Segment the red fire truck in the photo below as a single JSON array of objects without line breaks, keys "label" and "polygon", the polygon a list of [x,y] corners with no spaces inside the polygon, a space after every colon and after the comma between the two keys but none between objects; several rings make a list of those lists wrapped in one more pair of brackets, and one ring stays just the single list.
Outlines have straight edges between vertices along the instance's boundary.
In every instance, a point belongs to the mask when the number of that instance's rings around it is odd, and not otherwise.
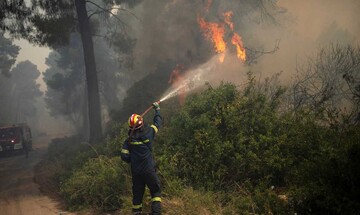
[{"label": "red fire truck", "polygon": [[26,156],[28,156],[28,152],[32,149],[32,137],[30,128],[27,124],[23,123],[15,125],[0,127],[0,152],[12,151],[21,150],[25,152]]}]

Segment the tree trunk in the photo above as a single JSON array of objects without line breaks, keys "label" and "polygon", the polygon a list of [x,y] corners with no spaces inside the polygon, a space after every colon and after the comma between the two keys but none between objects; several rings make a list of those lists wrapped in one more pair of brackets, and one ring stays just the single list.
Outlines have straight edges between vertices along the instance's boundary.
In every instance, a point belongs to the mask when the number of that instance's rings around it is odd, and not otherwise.
[{"label": "tree trunk", "polygon": [[83,47],[84,56],[85,64],[88,101],[89,127],[90,134],[89,139],[90,143],[94,143],[99,140],[102,134],[101,123],[100,100],[98,82],[96,67],[94,52],[91,30],[88,17],[85,0],[75,0],[75,4],[78,18],[80,31]]}]

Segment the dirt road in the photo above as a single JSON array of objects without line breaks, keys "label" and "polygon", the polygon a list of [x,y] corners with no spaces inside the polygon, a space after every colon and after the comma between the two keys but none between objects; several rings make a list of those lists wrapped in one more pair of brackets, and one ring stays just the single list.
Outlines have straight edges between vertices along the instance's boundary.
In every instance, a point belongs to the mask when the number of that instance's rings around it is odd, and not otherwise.
[{"label": "dirt road", "polygon": [[32,141],[34,150],[29,153],[29,158],[25,158],[25,155],[20,154],[8,156],[0,155],[0,215],[37,215],[68,214],[63,212],[57,207],[57,203],[46,196],[42,195],[39,190],[39,186],[34,181],[34,166],[39,163],[46,152],[48,141],[46,138],[38,138]]}]

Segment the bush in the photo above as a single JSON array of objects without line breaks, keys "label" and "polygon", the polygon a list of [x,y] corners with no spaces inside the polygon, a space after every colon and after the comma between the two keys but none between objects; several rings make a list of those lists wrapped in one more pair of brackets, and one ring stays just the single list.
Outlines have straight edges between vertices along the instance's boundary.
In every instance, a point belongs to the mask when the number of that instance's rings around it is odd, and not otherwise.
[{"label": "bush", "polygon": [[[256,86],[250,76],[248,87],[240,91],[233,84],[223,84],[214,90],[210,85],[204,92],[189,97],[180,111],[176,113],[166,112],[171,118],[158,135],[154,149],[161,179],[164,185],[164,213],[171,214],[288,214],[297,212],[303,214],[356,214],[360,209],[359,183],[360,179],[359,171],[360,137],[359,126],[335,121],[327,124],[322,116],[305,109],[294,112],[283,109],[279,111],[280,100],[284,89],[279,87],[271,88],[272,93],[267,92],[270,88]],[[128,165],[113,157],[120,152],[122,144],[127,135],[128,126],[114,123],[104,144],[93,145],[75,144],[65,144],[69,149],[62,149],[54,146],[50,148],[51,153],[65,160],[60,177],[62,193],[73,210],[91,206],[103,210],[110,210],[124,207],[131,208],[131,186],[129,178],[130,174]],[[145,204],[145,210],[150,206]]]},{"label": "bush", "polygon": [[[185,105],[180,112],[174,115],[169,125],[160,133],[157,150],[159,164],[163,176],[177,178],[186,186],[199,190],[232,193],[226,198],[217,199],[224,202],[223,208],[226,214],[235,211],[242,214],[251,213],[268,213],[285,214],[294,211],[304,214],[343,214],[356,214],[360,207],[359,184],[360,178],[358,173],[359,165],[359,126],[348,124],[342,124],[339,120],[337,125],[324,123],[324,118],[306,110],[299,110],[295,113],[291,112],[279,112],[278,108],[281,91],[279,87],[275,97],[268,97],[265,93],[258,90],[251,82],[241,93],[234,85],[224,84],[216,89],[210,87],[200,94],[189,97]],[[233,192],[239,184],[248,184],[247,193],[239,195]],[[286,197],[287,201],[281,201],[281,197]],[[275,186],[274,190],[268,189]]]},{"label": "bush", "polygon": [[243,186],[238,187],[237,190],[229,193],[223,194],[222,200],[223,202],[223,210],[222,214],[226,215],[251,214],[294,214],[293,210],[288,204],[286,199],[281,199],[275,190],[270,187],[262,186],[258,186],[254,188],[250,185],[246,181]]},{"label": "bush", "polygon": [[278,172],[282,171],[283,158],[278,155],[279,148],[278,144],[282,142],[284,131],[279,131],[281,121],[276,115],[276,108],[263,94],[256,92],[254,86],[250,85],[242,94],[232,84],[224,84],[216,89],[210,88],[201,94],[190,97],[181,111],[174,116],[169,126],[162,131],[159,140],[161,151],[160,163],[162,168],[183,179],[188,185],[209,190],[233,189],[234,182],[241,183],[249,179],[256,184],[258,180],[267,180],[271,182],[277,180]]},{"label": "bush", "polygon": [[110,158],[103,156],[98,156],[100,157],[88,160],[83,167],[73,172],[72,176],[61,184],[61,193],[65,198],[71,210],[76,210],[90,207],[100,209],[105,211],[117,209],[121,207],[123,203],[123,195],[128,195],[130,190],[127,190],[129,180],[126,176],[126,167],[122,166],[119,158]]},{"label": "bush", "polygon": [[313,150],[311,156],[302,162],[293,174],[293,179],[289,185],[290,190],[293,197],[296,210],[303,214],[357,214],[360,210],[360,175],[358,170],[360,169],[360,139],[359,126],[351,126],[347,131],[337,131],[333,129],[327,129],[318,145],[317,150]]}]

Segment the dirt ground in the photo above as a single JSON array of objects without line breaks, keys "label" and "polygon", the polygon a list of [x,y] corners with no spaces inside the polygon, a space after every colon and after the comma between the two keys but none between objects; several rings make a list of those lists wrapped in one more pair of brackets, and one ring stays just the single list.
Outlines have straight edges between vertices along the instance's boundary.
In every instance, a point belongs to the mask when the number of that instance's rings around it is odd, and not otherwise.
[{"label": "dirt ground", "polygon": [[34,168],[42,159],[46,153],[49,139],[44,137],[42,138],[37,138],[33,140],[33,150],[29,154],[29,158],[26,158],[24,154],[19,153],[8,155],[0,154],[0,215],[50,215],[54,214],[59,215],[68,215],[71,214],[61,209],[60,203],[46,196],[40,192],[38,184],[34,182]]}]

